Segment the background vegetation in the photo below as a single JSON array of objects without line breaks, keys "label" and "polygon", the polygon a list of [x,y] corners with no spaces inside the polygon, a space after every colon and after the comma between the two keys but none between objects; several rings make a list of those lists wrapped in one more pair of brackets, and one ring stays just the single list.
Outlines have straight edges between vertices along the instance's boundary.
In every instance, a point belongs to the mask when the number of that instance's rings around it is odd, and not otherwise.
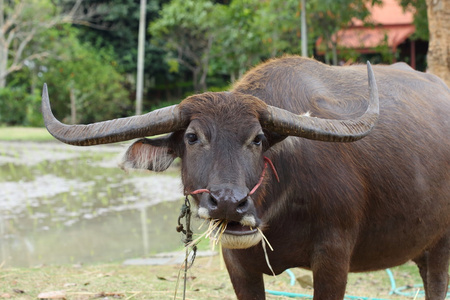
[{"label": "background vegetation", "polygon": [[[26,0],[0,0],[0,125],[43,126],[39,108],[42,85],[47,82],[55,115],[67,123],[83,123],[130,115],[134,114],[135,86],[139,16],[139,0]],[[207,90],[217,91],[225,89],[248,69],[262,60],[285,54],[301,54],[300,17],[301,9],[300,0],[271,1],[265,0],[148,0],[146,16],[148,29],[146,37],[145,60],[144,112],[178,101],[189,94]],[[315,55],[314,45],[318,37],[331,42],[331,36],[340,29],[348,25],[352,17],[363,19],[369,15],[366,4],[379,5],[382,0],[308,0],[306,5],[308,29],[308,55],[329,63],[336,63],[341,59],[360,60],[355,53],[338,54],[332,42],[323,57]],[[400,0],[404,7],[416,7],[416,23],[419,29],[413,37],[424,40],[428,38],[425,0]],[[376,62],[388,62],[394,53],[378,57]]]}]

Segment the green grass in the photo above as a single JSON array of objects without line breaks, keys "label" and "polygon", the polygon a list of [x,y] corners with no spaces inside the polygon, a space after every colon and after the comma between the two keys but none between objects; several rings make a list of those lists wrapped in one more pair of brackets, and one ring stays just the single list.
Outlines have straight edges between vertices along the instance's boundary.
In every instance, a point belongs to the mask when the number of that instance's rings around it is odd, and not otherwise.
[{"label": "green grass", "polygon": [[[0,141],[19,141],[42,142],[56,141],[56,139],[49,133],[45,127],[10,127],[0,126]],[[164,135],[158,135],[151,138],[160,136]]]},{"label": "green grass", "polygon": [[[36,299],[40,293],[58,291],[63,293],[67,299],[174,299],[180,266],[125,266],[118,264],[102,264],[104,265],[68,266],[42,266],[34,268],[0,268],[0,299],[6,298],[21,299]],[[219,256],[197,258],[192,268],[188,272],[188,279],[186,299],[236,299],[226,270]],[[350,274],[347,289],[348,295],[397,300],[414,299],[401,296],[389,296],[390,286],[388,277],[385,271],[368,273]],[[266,289],[271,290],[312,295],[313,291],[311,287],[303,287],[297,282],[294,286],[290,286],[290,277],[284,272],[276,277],[265,276]],[[391,269],[399,286],[421,283],[416,267],[411,262],[403,266]],[[312,273],[299,269],[291,269],[297,278],[308,278]],[[176,299],[182,299],[183,273],[182,271]],[[284,297],[267,294],[267,299],[292,299]]]},{"label": "green grass", "polygon": [[[125,266],[117,264],[108,264],[104,265],[74,266],[43,266],[36,268],[14,268],[0,269],[0,299],[10,297],[14,299],[36,299],[40,293],[60,291],[64,293],[66,299],[173,299],[177,284],[177,280],[180,266]],[[220,268],[220,264],[216,264],[218,257],[211,258],[198,258],[188,274],[187,299],[234,299],[234,294],[226,271]],[[182,279],[180,279],[177,295],[177,299],[182,299]]]},{"label": "green grass", "polygon": [[46,128],[24,127],[0,127],[0,141],[31,141],[35,142],[54,141],[54,138],[48,132]]}]

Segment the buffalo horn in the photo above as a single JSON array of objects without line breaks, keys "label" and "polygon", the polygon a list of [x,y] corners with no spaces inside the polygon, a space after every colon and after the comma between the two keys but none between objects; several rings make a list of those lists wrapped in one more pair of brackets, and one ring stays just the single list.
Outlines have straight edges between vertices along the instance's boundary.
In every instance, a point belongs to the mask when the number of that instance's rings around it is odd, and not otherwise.
[{"label": "buffalo horn", "polygon": [[370,98],[368,107],[364,114],[355,119],[349,120],[338,120],[317,118],[304,115],[297,115],[289,111],[272,106],[268,106],[268,113],[262,119],[263,126],[268,129],[283,135],[303,137],[308,139],[332,142],[350,142],[358,140],[369,134],[377,122],[379,114],[379,103],[377,86],[372,68],[369,62],[367,62],[368,76],[369,94]]},{"label": "buffalo horn", "polygon": [[50,133],[57,139],[68,144],[80,146],[87,146],[112,143],[130,140],[136,138],[161,134],[175,131],[186,125],[181,116],[177,105],[172,106],[153,111],[143,115],[116,119],[84,125],[67,125],[60,122],[55,118],[51,110],[47,87],[44,83],[42,97],[42,109],[45,125]]}]

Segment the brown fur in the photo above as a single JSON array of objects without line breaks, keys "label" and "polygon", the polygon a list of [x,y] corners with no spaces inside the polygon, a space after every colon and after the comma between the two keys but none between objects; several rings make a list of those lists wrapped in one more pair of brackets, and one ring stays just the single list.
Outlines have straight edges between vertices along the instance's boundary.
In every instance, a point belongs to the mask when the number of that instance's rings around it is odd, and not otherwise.
[{"label": "brown fur", "polygon": [[[257,98],[247,94],[233,93],[205,93],[189,97],[183,101],[179,105],[181,113],[187,116],[187,118],[191,120],[208,118],[209,121],[218,120],[216,121],[232,124],[239,122],[244,118],[259,119],[262,113],[266,110],[267,104]],[[240,114],[235,113],[239,110]]]}]

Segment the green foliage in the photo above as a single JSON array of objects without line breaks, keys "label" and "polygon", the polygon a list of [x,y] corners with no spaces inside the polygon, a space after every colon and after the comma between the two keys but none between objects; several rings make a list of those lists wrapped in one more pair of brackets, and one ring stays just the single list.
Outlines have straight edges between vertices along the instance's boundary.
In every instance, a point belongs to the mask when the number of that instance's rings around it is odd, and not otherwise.
[{"label": "green foliage", "polygon": [[258,16],[255,23],[256,27],[261,31],[261,40],[263,43],[263,47],[271,57],[279,56],[286,53],[300,53],[300,1],[296,0],[287,0],[285,1],[268,1],[262,2],[262,6],[258,11]]},{"label": "green foliage", "polygon": [[169,72],[172,73],[178,73],[179,71],[179,63],[177,59],[171,58],[167,58],[167,63],[169,66]]},{"label": "green foliage", "polygon": [[[101,28],[78,26],[82,33],[78,38],[84,42],[88,42],[98,48],[113,48],[115,57],[123,73],[135,73],[137,66],[137,54],[138,34],[140,11],[140,1],[132,0],[90,0],[88,4],[94,4],[103,8],[106,12],[103,17],[99,18],[96,23]],[[148,37],[146,45],[145,54],[146,60],[145,64],[146,74],[150,77],[155,76],[160,72],[165,69],[166,66],[161,58],[162,54],[155,51],[154,47],[150,47]],[[166,0],[147,0],[146,19],[148,23],[157,18],[160,4],[168,1]],[[159,59],[149,59],[156,55]],[[75,0],[70,1],[71,5]]]},{"label": "green foliage", "polygon": [[414,12],[414,23],[416,30],[411,37],[412,40],[420,39],[425,41],[429,41],[429,36],[428,21],[426,1],[424,0],[401,0],[400,3],[405,10],[410,10]]},{"label": "green foliage", "polygon": [[174,0],[162,8],[160,18],[151,24],[149,30],[154,38],[153,42],[159,42],[169,52],[167,61],[170,65],[171,70],[176,70],[175,59],[182,65],[192,71],[195,84],[195,79],[206,74],[225,74],[230,75],[232,81],[241,75],[247,69],[262,59],[280,55],[284,53],[299,53],[299,13],[298,1],[290,0],[281,2],[252,0],[246,1],[233,1],[228,5],[214,4],[208,0],[194,1],[186,1]]},{"label": "green foliage", "polygon": [[56,22],[55,15],[55,8],[49,0],[38,1],[36,0],[28,1],[7,1],[0,6],[0,88],[4,88],[7,83],[9,75],[14,73],[23,69],[25,64],[34,59],[40,59],[49,54],[41,50],[42,43],[40,44],[37,37],[44,31]]},{"label": "green foliage", "polygon": [[250,1],[232,1],[229,6],[222,5],[218,6],[216,19],[217,23],[216,28],[218,32],[216,35],[216,41],[213,46],[212,53],[211,72],[214,74],[226,74],[231,76],[232,80],[239,77],[244,71],[259,61],[262,54],[266,52],[261,47],[261,31],[256,27],[257,11],[261,5],[261,2],[256,0]]},{"label": "green foliage", "polygon": [[[94,48],[99,49],[107,48],[112,49],[111,53],[112,57],[117,63],[117,70],[122,74],[124,81],[124,86],[130,94],[133,94],[135,89],[135,78],[137,67],[137,56],[138,34],[140,11],[140,1],[132,0],[90,0],[82,2],[84,6],[94,5],[105,13],[90,21],[96,25],[91,27],[76,25],[80,32],[78,39],[83,43],[91,44]],[[154,94],[161,95],[161,91],[167,92],[169,85],[173,84],[183,76],[179,74],[170,73],[165,59],[167,50],[163,50],[160,46],[151,43],[151,36],[147,34],[145,46],[144,75],[145,88],[144,93],[144,107],[149,107],[160,99],[155,99]],[[169,2],[169,0],[147,0],[146,19],[147,24],[151,22],[157,18],[159,9],[161,4]],[[64,0],[65,5],[65,11],[68,11],[76,0]]]},{"label": "green foliage", "polygon": [[70,113],[70,98],[74,96],[76,109],[78,112],[77,122],[85,123],[118,117],[126,113],[133,106],[127,94],[122,85],[122,77],[118,71],[117,62],[112,58],[114,57],[112,49],[104,48],[97,49],[86,43],[81,43],[77,38],[76,30],[69,28],[61,38],[60,43],[70,46],[56,58],[48,59],[47,64],[53,66],[42,74],[44,81],[48,82],[49,88],[50,98],[56,109],[56,115],[62,118],[67,118]]},{"label": "green foliage", "polygon": [[[162,9],[160,12],[160,18],[151,24],[150,25],[150,33],[155,37],[165,37],[169,38],[169,42],[168,46],[175,47],[181,43],[172,39],[178,37],[184,40],[187,38],[182,34],[185,33],[192,37],[200,39],[202,35],[207,34],[213,24],[214,21],[211,15],[215,6],[210,0],[172,0],[170,3],[163,5]],[[180,30],[183,32],[174,32],[175,28]]]},{"label": "green foliage", "polygon": [[0,125],[15,125],[38,126],[42,126],[43,124],[42,117],[40,111],[40,96],[38,91],[34,89],[33,93],[29,93],[27,89],[23,86],[19,86],[12,88],[0,88]]},{"label": "green foliage", "polygon": [[[171,2],[163,6],[160,12],[160,18],[150,24],[149,31],[153,36],[154,39],[153,43],[162,46],[169,51],[166,61],[171,61],[174,57],[182,65],[191,71],[195,90],[206,90],[206,77],[209,67],[209,57],[212,45],[216,35],[215,30],[216,26],[215,15],[216,7],[210,0],[172,0]],[[171,66],[173,70],[173,62]]]}]

